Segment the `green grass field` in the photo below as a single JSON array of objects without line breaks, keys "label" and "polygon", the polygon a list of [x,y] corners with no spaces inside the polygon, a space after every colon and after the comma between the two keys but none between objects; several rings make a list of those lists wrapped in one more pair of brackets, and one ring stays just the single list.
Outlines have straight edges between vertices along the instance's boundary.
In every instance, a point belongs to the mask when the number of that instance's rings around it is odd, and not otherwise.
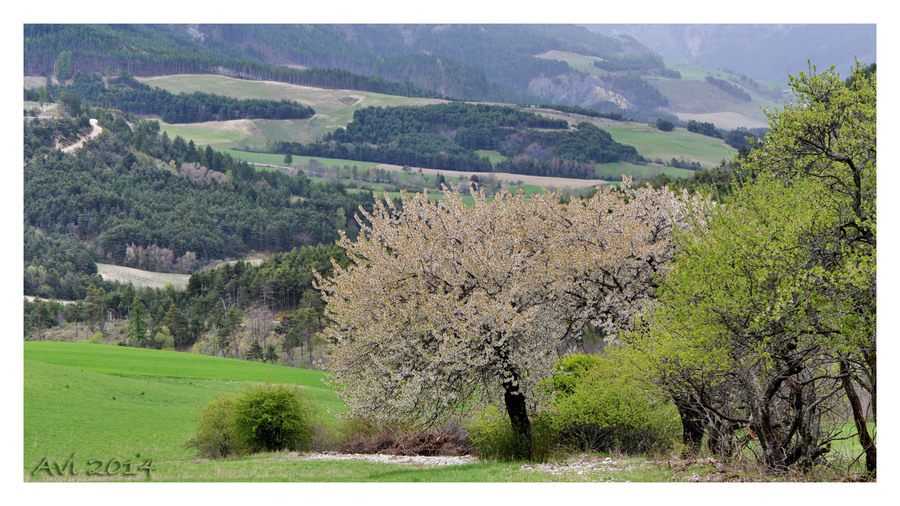
[{"label": "green grass field", "polygon": [[320,417],[326,423],[336,423],[333,414],[345,411],[343,403],[322,381],[323,372],[253,362],[219,358],[187,353],[78,343],[26,342],[24,348],[24,467],[28,473],[45,457],[60,462],[73,453],[83,459],[124,459],[139,454],[144,458],[151,458],[161,477],[166,476],[172,463],[188,464],[193,455],[182,445],[193,435],[196,411],[219,395],[237,393],[250,385],[267,382],[299,385],[309,394],[320,409]]},{"label": "green grass field", "polygon": [[[333,415],[346,409],[334,393],[322,382],[323,372],[177,352],[75,343],[24,342],[24,475],[26,480],[83,481],[180,481],[459,482],[586,481],[664,481],[672,472],[663,466],[637,470],[605,470],[581,474],[575,472],[556,474],[522,469],[523,462],[488,462],[449,466],[435,466],[347,460],[311,460],[298,453],[268,453],[216,461],[198,460],[183,445],[193,434],[197,410],[221,394],[234,394],[253,384],[267,382],[300,385],[310,394],[320,408],[320,419],[327,423],[337,423]],[[126,476],[123,471],[106,476],[85,474],[96,469],[91,460],[116,468],[127,463],[134,474]],[[73,474],[52,474],[55,464],[63,468],[71,458]],[[153,460],[150,474],[134,471],[146,459]]]},{"label": "green grass field", "polygon": [[649,125],[634,123],[618,126],[604,126],[615,141],[634,146],[640,155],[647,159],[653,160],[657,158],[668,161],[674,157],[698,162],[705,168],[711,168],[717,166],[723,159],[730,160],[737,150],[731,148],[721,140],[689,132],[681,128],[677,128],[672,132],[662,132]]},{"label": "green grass field", "polygon": [[[403,482],[653,482],[680,481],[717,471],[705,461],[679,462],[667,458],[619,457],[602,454],[561,455],[546,465],[537,466],[519,462],[479,462],[446,466],[354,460],[310,459],[310,455],[293,452],[273,452],[215,461],[197,459],[183,444],[194,434],[197,410],[219,396],[236,394],[249,386],[266,382],[297,385],[307,391],[318,406],[321,425],[337,427],[335,415],[346,410],[333,391],[322,382],[323,372],[186,353],[80,343],[24,342],[24,397],[23,472],[25,481],[180,481]],[[136,469],[149,459],[152,464],[149,473]],[[835,451],[853,452],[852,439],[843,446]]]}]

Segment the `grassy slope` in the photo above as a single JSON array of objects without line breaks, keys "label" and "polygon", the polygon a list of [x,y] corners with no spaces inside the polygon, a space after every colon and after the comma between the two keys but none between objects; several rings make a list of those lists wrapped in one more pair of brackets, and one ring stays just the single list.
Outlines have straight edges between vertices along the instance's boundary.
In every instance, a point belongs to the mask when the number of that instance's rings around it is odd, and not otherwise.
[{"label": "grassy slope", "polygon": [[98,263],[97,265],[99,273],[104,280],[116,281],[127,284],[131,283],[137,288],[145,287],[158,288],[163,288],[167,285],[171,285],[177,289],[182,289],[186,287],[189,280],[190,276],[185,274],[165,273],[155,272],[115,265]]},{"label": "grassy slope", "polygon": [[62,460],[73,452],[80,458],[122,458],[139,453],[160,463],[163,473],[167,462],[189,460],[192,454],[181,445],[193,434],[196,411],[219,395],[237,393],[252,384],[267,382],[299,385],[307,391],[318,405],[324,421],[333,418],[327,411],[342,412],[346,409],[333,392],[322,383],[323,372],[177,352],[77,343],[26,342],[24,346],[24,445],[25,469],[30,470],[44,457]]},{"label": "grassy slope", "polygon": [[[520,470],[522,463],[485,463],[443,467],[351,461],[307,460],[293,453],[270,453],[218,461],[197,461],[183,444],[193,434],[196,410],[219,395],[237,393],[250,384],[266,381],[301,385],[316,399],[324,417],[331,417],[325,410],[344,411],[342,403],[321,382],[321,372],[183,353],[89,344],[26,342],[24,346],[24,479],[47,480],[43,472],[31,478],[31,472],[43,458],[62,463],[74,453],[76,474],[64,480],[82,481],[94,479],[124,480],[121,475],[106,478],[85,476],[87,459],[153,460],[152,481],[400,481],[407,482],[588,481],[615,479],[619,481],[663,481],[671,475],[666,469],[641,470],[638,474],[630,472],[556,475]],[[145,480],[144,473],[128,479]]]},{"label": "grassy slope", "polygon": [[321,383],[321,372],[191,354],[100,345],[41,342],[25,342],[24,351],[24,479],[47,480],[45,473],[30,474],[43,457],[60,464],[74,454],[76,475],[60,478],[67,481],[147,479],[143,472],[127,478],[117,474],[109,477],[85,475],[88,459],[131,461],[137,463],[149,457],[153,462],[152,481],[463,482],[598,481],[660,482],[683,479],[712,471],[704,462],[684,463],[674,468],[669,462],[647,463],[641,458],[628,459],[617,467],[581,473],[576,467],[558,474],[522,469],[522,462],[488,462],[446,467],[354,461],[309,460],[296,453],[268,453],[219,461],[196,460],[183,443],[192,436],[197,410],[221,394],[234,394],[253,384],[264,382],[295,384],[305,388],[317,402],[323,422],[335,423],[329,411],[341,412],[345,409],[334,393]]}]

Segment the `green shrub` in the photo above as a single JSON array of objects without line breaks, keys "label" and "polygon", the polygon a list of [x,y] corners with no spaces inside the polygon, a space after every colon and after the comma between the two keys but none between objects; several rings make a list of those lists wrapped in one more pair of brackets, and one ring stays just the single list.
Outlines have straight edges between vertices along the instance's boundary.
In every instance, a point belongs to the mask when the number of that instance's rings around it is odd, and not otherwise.
[{"label": "green shrub", "polygon": [[198,426],[196,435],[188,441],[185,446],[196,449],[201,458],[217,459],[235,455],[242,455],[247,453],[247,447],[237,436],[234,429],[234,416],[237,400],[232,397],[220,397],[200,410],[198,417]]},{"label": "green shrub", "polygon": [[665,132],[669,132],[674,130],[674,123],[668,120],[663,118],[659,118],[656,122],[656,128],[661,131]]},{"label": "green shrub", "polygon": [[242,442],[246,443],[251,452],[289,450],[303,450],[308,448],[313,436],[313,419],[315,410],[310,400],[299,388],[280,385],[267,385],[249,388],[237,400],[235,407],[234,426],[236,434]]},{"label": "green shrub", "polygon": [[299,388],[280,385],[265,385],[250,388],[236,397],[221,397],[201,409],[199,413],[197,434],[184,445],[196,449],[200,457],[215,459],[264,451],[297,450],[308,449],[314,435],[313,418],[316,410],[308,397]]},{"label": "green shrub", "polygon": [[550,425],[563,445],[582,451],[622,452],[627,453],[656,453],[670,449],[679,434],[680,424],[677,412],[665,397],[629,377],[623,363],[612,357],[574,355],[561,360],[559,372],[550,380],[556,393],[550,417]]},{"label": "green shrub", "polygon": [[103,342],[103,336],[101,332],[96,332],[89,338],[87,342],[93,344],[102,344]]},{"label": "green shrub", "polygon": [[[519,443],[507,414],[492,406],[469,419],[464,425],[467,431],[473,454],[483,460],[514,460],[519,453],[516,447]],[[551,426],[550,421],[545,415],[531,416],[532,440],[532,459],[539,462],[547,461],[556,445],[556,438]]]}]

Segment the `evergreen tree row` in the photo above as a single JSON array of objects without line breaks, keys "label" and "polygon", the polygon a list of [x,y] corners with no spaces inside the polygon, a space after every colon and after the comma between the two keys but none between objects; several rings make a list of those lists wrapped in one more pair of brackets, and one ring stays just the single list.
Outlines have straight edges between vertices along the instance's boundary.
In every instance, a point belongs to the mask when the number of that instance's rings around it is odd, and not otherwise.
[{"label": "evergreen tree row", "polygon": [[238,99],[214,94],[199,92],[174,94],[163,89],[151,87],[138,81],[125,72],[114,78],[103,79],[100,75],[88,75],[78,71],[70,85],[61,87],[47,84],[50,99],[54,99],[68,92],[97,107],[117,109],[140,115],[156,115],[168,123],[187,123],[241,119],[308,119],[316,113],[312,108],[289,100]]}]

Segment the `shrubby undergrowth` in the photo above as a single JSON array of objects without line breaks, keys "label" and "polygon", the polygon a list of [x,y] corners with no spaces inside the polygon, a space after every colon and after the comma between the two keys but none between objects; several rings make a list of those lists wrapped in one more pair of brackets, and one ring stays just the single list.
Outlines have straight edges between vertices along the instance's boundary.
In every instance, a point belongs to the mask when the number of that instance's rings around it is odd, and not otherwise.
[{"label": "shrubby undergrowth", "polygon": [[646,385],[630,378],[620,362],[614,356],[582,355],[570,355],[559,362],[557,374],[552,377],[550,382],[555,393],[553,408],[548,415],[551,429],[562,446],[576,450],[632,453],[659,453],[671,449],[681,429],[677,412],[668,400],[658,393],[648,390]]},{"label": "shrubby undergrowth", "polygon": [[248,389],[236,397],[221,397],[199,410],[197,434],[184,445],[196,449],[200,457],[215,459],[261,452],[287,450],[305,450],[309,448],[314,435],[313,422],[315,408],[309,397],[298,388],[281,385],[263,385]]}]

